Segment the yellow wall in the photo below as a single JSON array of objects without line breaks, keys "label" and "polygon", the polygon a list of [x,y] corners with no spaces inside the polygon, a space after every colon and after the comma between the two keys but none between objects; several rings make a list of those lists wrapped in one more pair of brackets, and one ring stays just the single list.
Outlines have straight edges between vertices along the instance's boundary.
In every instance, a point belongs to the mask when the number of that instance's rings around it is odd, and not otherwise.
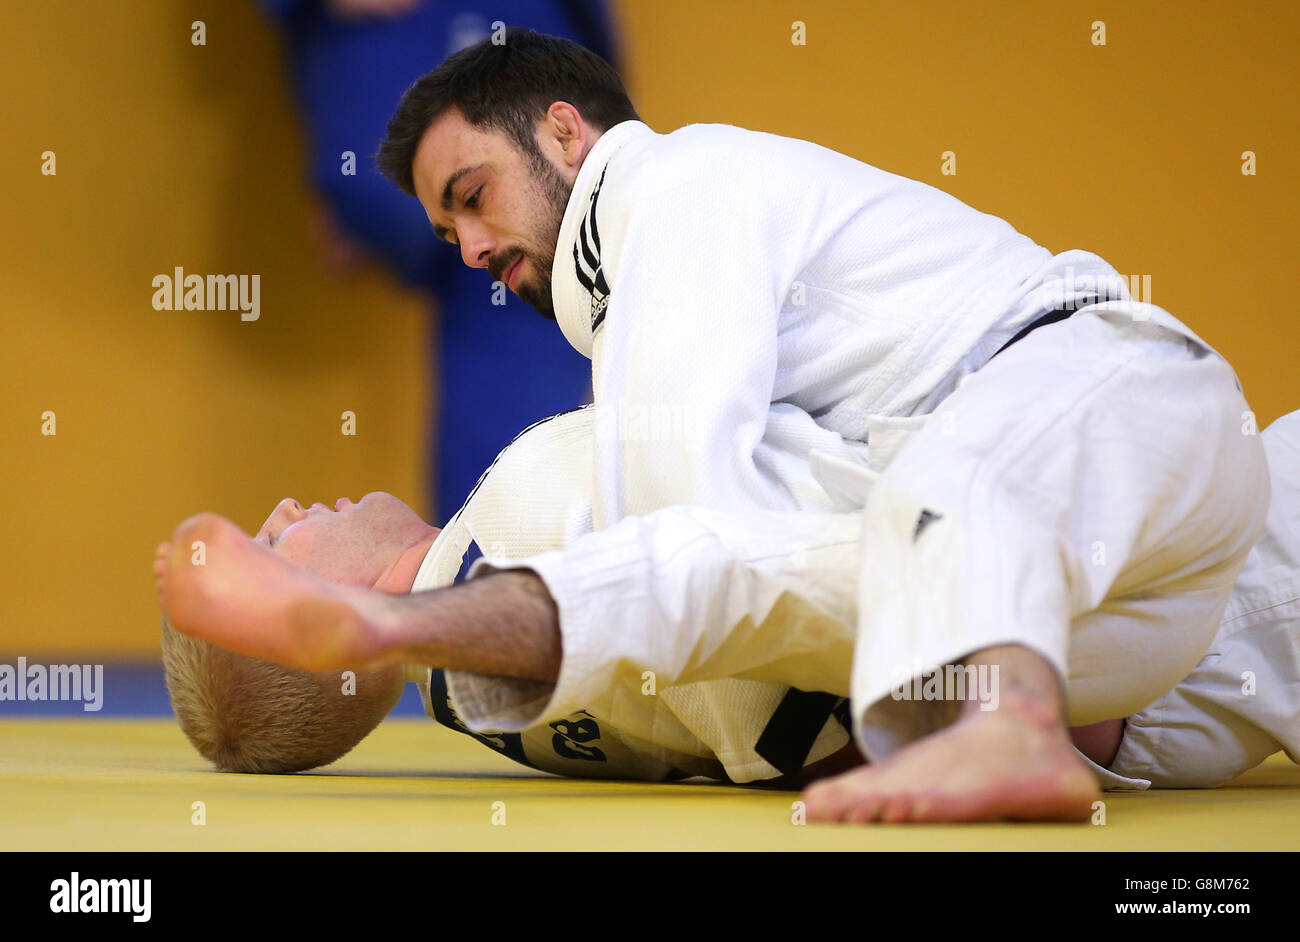
[{"label": "yellow wall", "polygon": [[[298,125],[281,78],[274,39],[253,4],[133,0],[129,3],[6,4],[0,16],[5,131],[0,149],[0,324],[0,453],[7,538],[0,550],[0,652],[155,653],[157,632],[149,565],[153,547],[182,517],[201,509],[219,510],[251,530],[284,495],[315,501],[387,488],[422,510],[427,376],[424,309],[419,301],[376,273],[342,284],[325,272],[311,239]],[[1300,198],[1294,161],[1300,150],[1300,6],[1290,2],[1142,4],[1020,1],[1001,5],[929,0],[904,3],[628,0],[618,4],[638,107],[657,130],[712,120],[812,139],[887,169],[942,187],[1057,251],[1077,247],[1097,251],[1125,274],[1150,274],[1153,300],[1186,320],[1232,360],[1263,423],[1300,404],[1289,364],[1297,335],[1291,289]],[[260,273],[262,318],[243,324],[234,312],[154,312],[150,280],[178,265],[197,273]],[[207,21],[208,46],[190,46],[189,23]],[[339,414],[356,411],[359,435],[341,436]],[[58,176],[40,175],[40,153],[57,153]],[[1240,174],[1243,150],[1258,154],[1258,176]],[[958,175],[940,175],[940,154],[956,152]],[[1107,46],[1090,44],[1090,23],[1106,22]],[[39,434],[44,410],[57,413],[57,436]],[[795,19],[807,23],[807,46],[789,42]]]},{"label": "yellow wall", "polygon": [[[1125,275],[1151,275],[1152,300],[1188,323],[1233,362],[1261,422],[1300,407],[1291,361],[1299,334],[1294,297],[1300,211],[1300,103],[1300,4],[1293,2],[1158,2],[909,0],[892,4],[862,0],[727,3],[705,0],[629,0],[621,5],[632,51],[631,77],[643,116],[658,131],[694,122],[723,122],[816,141],[885,169],[940,187],[975,207],[1001,217],[1054,252],[1080,247],[1099,253]],[[1258,176],[1242,176],[1240,155],[1248,149],[1258,154]],[[1107,46],[1095,48],[1090,41],[1092,21],[1105,21]],[[942,176],[941,153],[957,154],[957,176]],[[807,46],[791,45],[791,23],[805,22]]]},{"label": "yellow wall", "polygon": [[[312,238],[299,125],[281,75],[275,38],[253,4],[131,3],[6,4],[0,16],[7,115],[0,178],[4,342],[0,346],[0,444],[7,539],[0,551],[0,592],[4,614],[0,652],[88,650],[122,654],[157,651],[158,623],[150,570],[153,549],[184,516],[211,508],[252,530],[285,495],[313,501],[385,488],[423,510],[426,312],[422,303],[374,274],[341,284],[326,272]],[[259,273],[262,315],[246,324],[236,312],[154,311],[151,280],[179,266],[192,273]],[[192,47],[188,25],[199,17],[207,22],[208,46]],[[40,175],[40,153],[56,152],[57,176]],[[357,413],[357,436],[340,434],[343,410]],[[43,411],[56,413],[57,435],[40,435]]]}]

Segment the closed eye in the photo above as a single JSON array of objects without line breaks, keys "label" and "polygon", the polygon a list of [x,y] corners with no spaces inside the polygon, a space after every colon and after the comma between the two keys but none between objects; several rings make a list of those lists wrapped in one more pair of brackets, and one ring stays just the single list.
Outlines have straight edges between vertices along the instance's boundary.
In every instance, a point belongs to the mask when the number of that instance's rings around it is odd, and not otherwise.
[{"label": "closed eye", "polygon": [[[434,230],[435,235],[441,240],[455,246],[459,245],[458,240],[452,237],[453,230],[445,229],[443,227],[435,225]],[[463,200],[463,205],[469,209],[479,209],[483,187],[481,186],[468,197]]]}]

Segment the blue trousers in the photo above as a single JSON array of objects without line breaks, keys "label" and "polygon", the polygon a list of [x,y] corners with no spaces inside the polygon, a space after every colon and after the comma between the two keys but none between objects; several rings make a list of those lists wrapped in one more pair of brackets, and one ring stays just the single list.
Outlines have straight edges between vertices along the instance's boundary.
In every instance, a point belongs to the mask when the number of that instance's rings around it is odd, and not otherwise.
[{"label": "blue trousers", "polygon": [[[421,206],[377,173],[371,159],[384,135],[386,124],[406,88],[453,52],[490,34],[495,21],[574,39],[613,62],[610,19],[603,0],[427,0],[400,18],[337,19],[316,0],[262,0],[264,7],[283,30],[290,83],[308,128],[311,181],[349,233],[409,284],[432,290],[440,307],[432,371],[439,407],[430,441],[433,475],[429,496],[435,519],[444,520],[460,506],[481,473],[513,436],[535,420],[580,404],[590,384],[590,363],[570,347],[555,324],[543,318],[508,292],[505,306],[493,306],[489,273],[465,268],[456,249],[436,239]],[[343,173],[345,151],[355,155],[355,174]]]}]

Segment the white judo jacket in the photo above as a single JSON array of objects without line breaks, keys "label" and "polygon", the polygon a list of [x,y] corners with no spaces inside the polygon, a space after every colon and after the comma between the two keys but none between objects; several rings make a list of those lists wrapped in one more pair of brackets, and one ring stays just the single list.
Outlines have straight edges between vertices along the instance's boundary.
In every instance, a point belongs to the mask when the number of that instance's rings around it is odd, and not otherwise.
[{"label": "white judo jacket", "polygon": [[941,190],[886,172],[812,143],[721,125],[693,125],[663,136],[631,120],[602,134],[580,170],[561,226],[552,276],[556,317],[568,341],[593,362],[594,401],[597,411],[595,528],[677,503],[721,509],[787,507],[782,477],[762,465],[755,454],[776,405],[807,422],[806,433],[837,445],[840,439],[865,445],[875,425],[927,414],[1020,329],[1046,311],[1097,300],[1100,282],[1110,298],[1130,297],[1118,273],[1095,254],[1074,250],[1055,256],[996,217],[976,211]]},{"label": "white judo jacket", "polygon": [[[779,597],[746,598],[747,583],[719,595],[699,588],[718,584],[717,567],[729,564],[692,518],[648,527],[639,516],[686,504],[721,512],[854,511],[864,506],[871,482],[931,410],[1026,325],[1046,311],[1130,295],[1115,270],[1091,252],[1054,255],[994,216],[981,213],[933,187],[883,171],[811,143],[720,125],[694,125],[662,136],[636,120],[606,130],[583,162],[562,221],[552,275],[557,320],[569,342],[593,360],[594,418],[592,529],[603,535],[521,563],[541,575],[560,610],[564,659],[558,684],[547,692],[467,675],[448,675],[463,721],[473,729],[515,731],[560,720],[648,670],[662,687],[739,676],[847,696],[853,639],[810,626],[805,637],[787,633],[784,647],[757,648],[748,636]],[[830,525],[793,514],[780,544],[815,548],[857,534],[858,518]],[[655,618],[638,621],[629,597],[653,583]],[[824,656],[791,669],[783,649],[818,645]],[[757,624],[736,617],[758,611]]]}]

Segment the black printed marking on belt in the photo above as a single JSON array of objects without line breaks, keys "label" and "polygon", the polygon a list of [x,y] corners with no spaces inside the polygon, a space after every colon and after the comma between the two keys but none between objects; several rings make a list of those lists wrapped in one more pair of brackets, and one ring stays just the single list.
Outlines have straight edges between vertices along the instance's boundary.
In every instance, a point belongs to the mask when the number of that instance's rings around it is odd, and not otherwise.
[{"label": "black printed marking on belt", "polygon": [[790,688],[774,712],[755,746],[756,753],[786,776],[796,775],[801,771],[815,741],[841,699],[833,694],[821,692],[808,692]]}]

